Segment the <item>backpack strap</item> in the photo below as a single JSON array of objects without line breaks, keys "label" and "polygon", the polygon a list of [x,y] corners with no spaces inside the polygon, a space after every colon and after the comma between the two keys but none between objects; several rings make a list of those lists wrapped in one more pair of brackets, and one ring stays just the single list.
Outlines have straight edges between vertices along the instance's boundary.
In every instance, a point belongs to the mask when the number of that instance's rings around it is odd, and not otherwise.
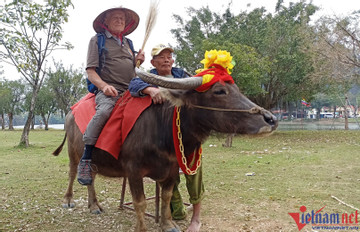
[{"label": "backpack strap", "polygon": [[[103,67],[104,67],[107,49],[105,47],[105,34],[103,33],[97,33],[98,52],[99,56],[99,67],[96,67],[95,71],[99,76]],[[97,94],[98,89],[93,83],[92,84],[88,78],[86,78],[87,86],[89,92]]]},{"label": "backpack strap", "polygon": [[126,39],[127,41],[131,50],[133,53],[134,54],[138,53],[134,50],[134,48],[132,40],[131,40],[127,38]]},{"label": "backpack strap", "polygon": [[100,67],[96,68],[96,72],[100,75],[102,69],[105,63],[106,54],[107,50],[105,47],[105,39],[106,41],[105,34],[103,33],[97,33],[98,50],[99,58],[99,66]]}]

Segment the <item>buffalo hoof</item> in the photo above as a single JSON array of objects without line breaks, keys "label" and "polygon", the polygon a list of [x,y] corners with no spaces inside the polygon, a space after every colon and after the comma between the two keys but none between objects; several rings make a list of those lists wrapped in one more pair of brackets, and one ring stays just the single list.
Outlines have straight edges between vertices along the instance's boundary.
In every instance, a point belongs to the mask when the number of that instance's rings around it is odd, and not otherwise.
[{"label": "buffalo hoof", "polygon": [[73,208],[75,207],[75,203],[70,203],[68,204],[62,204],[62,207],[66,209]]},{"label": "buffalo hoof", "polygon": [[99,209],[95,209],[97,210],[92,210],[91,213],[94,214],[98,215],[102,213],[103,212]]},{"label": "buffalo hoof", "polygon": [[163,231],[165,232],[180,232],[182,231],[176,228],[170,228],[172,229],[167,229]]}]

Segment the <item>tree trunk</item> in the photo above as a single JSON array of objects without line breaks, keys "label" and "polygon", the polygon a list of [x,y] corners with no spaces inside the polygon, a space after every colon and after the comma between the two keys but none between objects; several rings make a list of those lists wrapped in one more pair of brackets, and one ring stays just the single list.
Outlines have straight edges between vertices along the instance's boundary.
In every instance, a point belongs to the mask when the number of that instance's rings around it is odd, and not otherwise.
[{"label": "tree trunk", "polygon": [[232,147],[232,141],[235,134],[228,134],[226,139],[224,143],[221,145],[224,147]]},{"label": "tree trunk", "polygon": [[321,108],[320,107],[315,109],[317,110],[316,113],[316,119],[319,120],[320,120],[320,116]]},{"label": "tree trunk", "polygon": [[29,111],[28,114],[28,116],[25,124],[24,127],[20,141],[20,144],[18,145],[28,147],[29,145],[29,135],[32,119],[33,112],[31,111]]},{"label": "tree trunk", "polygon": [[13,114],[12,113],[8,113],[9,125],[9,130],[14,130],[13,123]]},{"label": "tree trunk", "polygon": [[35,128],[35,117],[33,114],[33,119],[31,121],[31,130],[34,130]]},{"label": "tree trunk", "polygon": [[5,122],[4,113],[1,113],[1,122],[2,130],[5,130]]},{"label": "tree trunk", "polygon": [[345,113],[345,130],[349,130],[348,117],[347,113]]},{"label": "tree trunk", "polygon": [[30,106],[27,119],[25,124],[24,127],[20,141],[19,146],[23,146],[28,147],[29,145],[29,136],[30,128],[34,115],[34,113],[36,101],[37,96],[40,86],[37,86],[33,88],[33,91]]},{"label": "tree trunk", "polygon": [[48,124],[49,118],[48,116],[47,120],[44,114],[41,114],[45,127],[45,130],[48,130]]},{"label": "tree trunk", "polygon": [[345,95],[345,99],[344,110],[345,116],[344,114],[345,118],[345,130],[349,130],[348,115],[347,107],[348,105],[348,99],[347,95]]}]

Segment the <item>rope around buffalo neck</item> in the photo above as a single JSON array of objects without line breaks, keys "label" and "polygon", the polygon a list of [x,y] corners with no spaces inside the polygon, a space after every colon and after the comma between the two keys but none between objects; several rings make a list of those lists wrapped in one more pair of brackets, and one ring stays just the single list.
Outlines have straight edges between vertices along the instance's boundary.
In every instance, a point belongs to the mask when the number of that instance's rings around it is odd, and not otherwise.
[{"label": "rope around buffalo neck", "polygon": [[[195,155],[193,162],[194,162],[193,166],[190,168],[187,161],[186,157],[184,153],[184,146],[182,142],[182,134],[180,128],[180,111],[181,107],[175,107],[174,111],[173,124],[174,122],[173,129],[173,133],[174,145],[175,151],[179,166],[185,174],[190,175],[194,175],[197,171],[201,164],[202,148],[196,149],[191,156]],[[193,107],[208,110],[218,111],[237,112],[241,112],[253,114],[257,114],[258,113],[264,115],[264,108],[257,106],[247,110],[235,109],[229,109],[210,107],[195,105],[190,105]]]},{"label": "rope around buffalo neck", "polygon": [[190,106],[197,108],[208,110],[217,111],[234,112],[241,112],[253,114],[257,114],[258,113],[263,115],[265,110],[264,108],[258,106],[252,107],[253,108],[247,110],[235,109],[228,109],[222,108],[210,107],[202,106],[191,104]]}]

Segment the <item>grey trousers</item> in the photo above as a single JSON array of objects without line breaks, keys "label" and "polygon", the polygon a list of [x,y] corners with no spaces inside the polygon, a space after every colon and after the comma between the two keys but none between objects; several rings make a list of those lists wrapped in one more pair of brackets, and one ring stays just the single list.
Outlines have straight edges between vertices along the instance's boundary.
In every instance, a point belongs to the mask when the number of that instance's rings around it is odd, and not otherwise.
[{"label": "grey trousers", "polygon": [[112,111],[117,101],[120,97],[121,96],[120,92],[116,97],[107,96],[101,91],[99,91],[96,95],[95,99],[96,107],[96,112],[95,114],[89,123],[83,136],[83,140],[86,145],[95,145],[100,134],[104,126],[109,118]]}]

